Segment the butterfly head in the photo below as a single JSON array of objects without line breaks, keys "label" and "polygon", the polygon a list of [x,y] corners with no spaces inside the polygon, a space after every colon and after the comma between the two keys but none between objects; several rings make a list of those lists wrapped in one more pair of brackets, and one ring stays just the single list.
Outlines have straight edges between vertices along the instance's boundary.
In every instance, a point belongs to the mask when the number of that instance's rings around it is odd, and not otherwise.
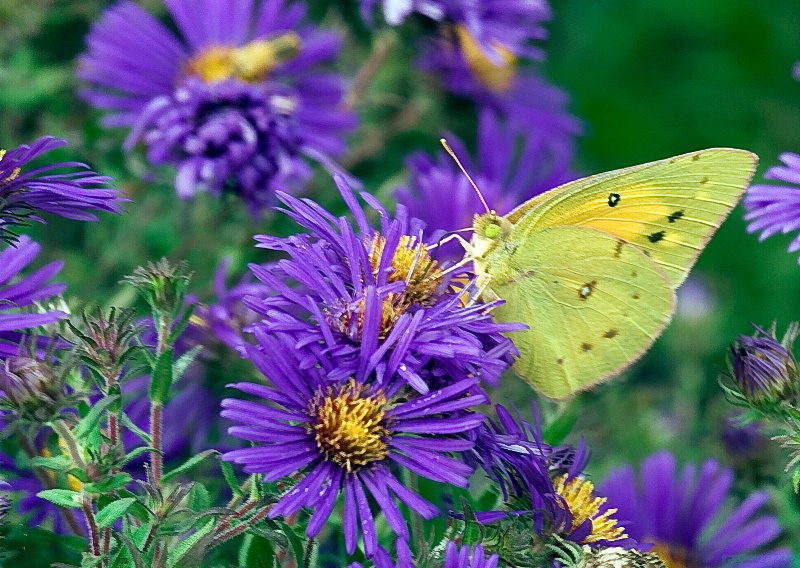
[{"label": "butterfly head", "polygon": [[471,241],[473,255],[477,258],[481,257],[498,243],[508,238],[512,229],[512,224],[504,217],[499,216],[495,211],[489,211],[488,213],[475,215],[473,223],[473,236]]}]

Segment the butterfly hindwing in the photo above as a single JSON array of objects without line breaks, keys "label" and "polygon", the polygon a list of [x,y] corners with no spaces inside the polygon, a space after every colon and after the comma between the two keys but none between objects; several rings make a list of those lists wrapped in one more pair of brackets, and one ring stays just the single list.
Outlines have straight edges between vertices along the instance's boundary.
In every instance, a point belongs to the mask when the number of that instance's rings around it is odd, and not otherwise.
[{"label": "butterfly hindwing", "polygon": [[533,233],[523,240],[509,239],[514,244],[495,249],[487,260],[486,271],[490,278],[490,289],[506,301],[494,311],[500,321],[522,321],[531,327],[527,330],[510,334],[521,355],[514,368],[538,390],[549,397],[563,398],[619,373],[644,353],[668,322],[674,308],[674,293],[662,269],[636,247],[606,232],[580,227],[555,227]]},{"label": "butterfly hindwing", "polygon": [[517,208],[506,217],[514,225],[517,238],[523,239],[537,231],[556,226],[578,226],[603,230],[637,246],[663,268],[674,288],[681,284],[704,246],[738,201],[754,172],[757,162],[757,156],[744,150],[724,149],[709,149],[659,161],[596,175],[567,184],[535,198]]}]

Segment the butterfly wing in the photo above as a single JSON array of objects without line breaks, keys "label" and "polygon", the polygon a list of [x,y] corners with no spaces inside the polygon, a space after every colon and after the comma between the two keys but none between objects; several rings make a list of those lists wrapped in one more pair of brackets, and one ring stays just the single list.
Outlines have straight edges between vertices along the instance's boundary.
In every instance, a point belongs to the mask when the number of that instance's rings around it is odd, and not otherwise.
[{"label": "butterfly wing", "polygon": [[513,211],[506,217],[514,226],[515,238],[522,239],[536,231],[555,226],[578,226],[602,230],[637,246],[662,267],[673,287],[677,288],[683,281],[707,242],[737,203],[755,171],[757,156],[747,151],[721,148],[698,151],[668,159],[596,175],[566,184],[530,200]]},{"label": "butterfly wing", "polygon": [[506,301],[493,312],[499,321],[522,321],[530,326],[529,330],[509,334],[521,353],[514,369],[539,391],[552,398],[564,398],[621,372],[644,353],[668,323],[674,308],[674,292],[661,268],[636,247],[603,231],[577,227],[553,227],[534,233],[524,240],[493,249],[486,257],[485,272],[490,276],[489,289]]}]

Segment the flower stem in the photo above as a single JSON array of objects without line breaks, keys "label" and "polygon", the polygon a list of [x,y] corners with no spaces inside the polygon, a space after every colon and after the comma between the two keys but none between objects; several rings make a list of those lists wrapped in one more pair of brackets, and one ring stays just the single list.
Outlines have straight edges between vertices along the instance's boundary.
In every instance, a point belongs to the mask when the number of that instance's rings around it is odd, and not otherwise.
[{"label": "flower stem", "polygon": [[99,534],[94,512],[90,498],[88,494],[84,492],[82,502],[82,507],[89,531],[90,542],[90,546],[92,553],[95,557],[99,557],[101,554],[100,549]]},{"label": "flower stem", "polygon": [[150,432],[154,449],[151,453],[151,467],[154,485],[161,486],[163,468],[162,455],[162,405],[159,403],[152,402],[150,416]]}]

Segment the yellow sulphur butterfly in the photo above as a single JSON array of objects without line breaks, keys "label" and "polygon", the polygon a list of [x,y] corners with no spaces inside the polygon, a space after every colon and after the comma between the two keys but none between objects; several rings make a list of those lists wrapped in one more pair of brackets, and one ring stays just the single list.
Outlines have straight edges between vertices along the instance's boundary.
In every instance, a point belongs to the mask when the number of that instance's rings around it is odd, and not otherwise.
[{"label": "yellow sulphur butterfly", "polygon": [[643,355],[669,322],[675,307],[675,290],[684,280],[708,240],[737,203],[755,171],[757,155],[740,149],[709,149],[600,174],[568,183],[527,201],[503,218],[492,211],[475,216],[472,241],[466,247],[486,299],[502,298],[506,302],[493,312],[497,320],[527,323],[530,329],[509,334],[521,353],[514,370],[539,391],[550,398],[565,398],[618,374]]}]

